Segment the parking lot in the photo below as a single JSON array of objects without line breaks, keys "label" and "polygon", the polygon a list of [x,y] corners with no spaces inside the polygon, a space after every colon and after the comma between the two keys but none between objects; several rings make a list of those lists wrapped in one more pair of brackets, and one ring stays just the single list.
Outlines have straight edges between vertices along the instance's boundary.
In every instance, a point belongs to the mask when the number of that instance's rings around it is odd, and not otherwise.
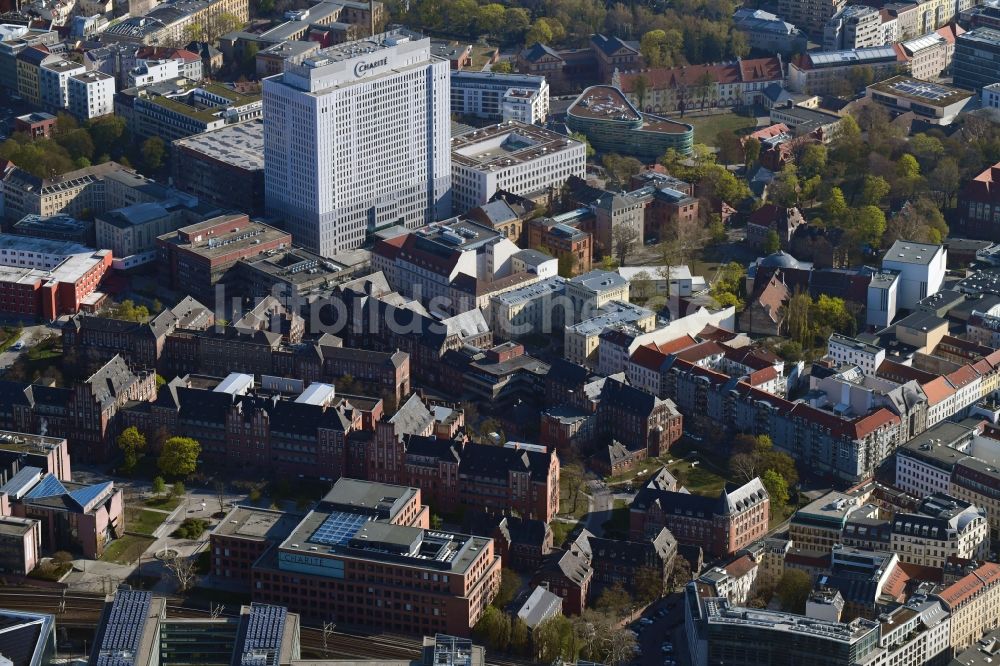
[{"label": "parking lot", "polygon": [[633,663],[645,666],[682,666],[690,663],[684,641],[684,618],[681,593],[670,594],[657,604],[649,608],[641,618],[631,624],[630,628],[638,634],[639,651]]}]

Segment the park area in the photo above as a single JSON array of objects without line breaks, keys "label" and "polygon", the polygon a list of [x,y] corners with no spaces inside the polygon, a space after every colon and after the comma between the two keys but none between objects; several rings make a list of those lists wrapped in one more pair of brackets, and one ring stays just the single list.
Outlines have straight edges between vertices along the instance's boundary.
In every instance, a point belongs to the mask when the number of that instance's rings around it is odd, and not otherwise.
[{"label": "park area", "polygon": [[758,124],[755,117],[738,115],[730,112],[700,116],[686,115],[682,118],[674,115],[673,119],[692,125],[694,129],[694,143],[702,143],[710,146],[715,144],[716,138],[720,132],[733,132],[737,134],[747,133]]}]

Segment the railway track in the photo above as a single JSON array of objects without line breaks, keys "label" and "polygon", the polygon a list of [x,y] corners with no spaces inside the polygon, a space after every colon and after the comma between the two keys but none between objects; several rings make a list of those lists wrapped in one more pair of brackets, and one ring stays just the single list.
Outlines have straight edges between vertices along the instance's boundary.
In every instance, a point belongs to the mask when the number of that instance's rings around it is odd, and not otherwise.
[{"label": "railway track", "polygon": [[[411,660],[419,658],[423,643],[409,637],[390,635],[361,635],[333,630],[324,637],[324,629],[302,625],[300,635],[303,657],[340,659],[345,658],[399,660]],[[18,588],[0,588],[0,607],[55,615],[59,626],[70,628],[96,628],[105,604],[105,595],[98,593],[79,593]],[[167,612],[169,618],[203,618],[211,616],[211,611],[186,604],[182,599],[168,597]],[[489,666],[525,666],[525,662],[487,656]],[[231,618],[238,615],[238,610],[226,610],[220,614]]]}]

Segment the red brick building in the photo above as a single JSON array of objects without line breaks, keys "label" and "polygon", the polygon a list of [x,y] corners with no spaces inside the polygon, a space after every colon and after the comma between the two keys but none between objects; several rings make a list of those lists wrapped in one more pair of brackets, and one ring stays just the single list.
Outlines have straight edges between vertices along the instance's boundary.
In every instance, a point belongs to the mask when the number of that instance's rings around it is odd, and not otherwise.
[{"label": "red brick building", "polygon": [[716,498],[672,491],[661,487],[655,479],[639,491],[630,508],[630,539],[637,540],[654,536],[665,526],[680,543],[700,546],[705,552],[717,557],[729,556],[750,543],[766,535],[769,521],[769,497],[759,479],[755,478],[742,486],[728,485]]},{"label": "red brick building", "polygon": [[958,206],[962,227],[966,236],[996,241],[1000,239],[1000,162],[983,171],[966,184],[959,194],[959,202]]},{"label": "red brick building", "polygon": [[185,227],[157,238],[156,244],[161,270],[172,288],[184,291],[206,303],[214,303],[214,287],[239,260],[290,247],[293,238],[288,233],[262,223],[253,221],[245,214],[227,214]]},{"label": "red brick building", "polygon": [[343,478],[305,517],[285,518],[245,507],[235,508],[211,535],[212,571],[216,576],[247,582],[247,570],[253,601],[282,605],[310,620],[334,621],[340,626],[375,628],[394,633],[426,635],[436,633],[467,636],[499,589],[501,563],[491,539],[427,529],[430,516],[417,489]]},{"label": "red brick building", "polygon": [[75,314],[80,310],[85,299],[97,289],[106,272],[111,268],[112,254],[110,250],[94,250],[71,242],[59,241],[16,235],[0,234],[0,313],[21,316],[27,319],[53,320],[64,314]]}]

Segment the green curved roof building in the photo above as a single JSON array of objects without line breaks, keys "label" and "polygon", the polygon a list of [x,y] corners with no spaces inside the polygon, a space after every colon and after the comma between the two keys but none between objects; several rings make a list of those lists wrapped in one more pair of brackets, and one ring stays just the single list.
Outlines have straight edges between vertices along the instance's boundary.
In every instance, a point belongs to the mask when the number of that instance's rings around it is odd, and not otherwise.
[{"label": "green curved roof building", "polygon": [[659,159],[670,147],[683,154],[691,154],[694,134],[692,126],[659,116],[641,113],[618,88],[608,85],[598,85],[587,88],[568,109],[566,124],[572,131],[584,134],[597,152],[613,152],[649,160]]}]

